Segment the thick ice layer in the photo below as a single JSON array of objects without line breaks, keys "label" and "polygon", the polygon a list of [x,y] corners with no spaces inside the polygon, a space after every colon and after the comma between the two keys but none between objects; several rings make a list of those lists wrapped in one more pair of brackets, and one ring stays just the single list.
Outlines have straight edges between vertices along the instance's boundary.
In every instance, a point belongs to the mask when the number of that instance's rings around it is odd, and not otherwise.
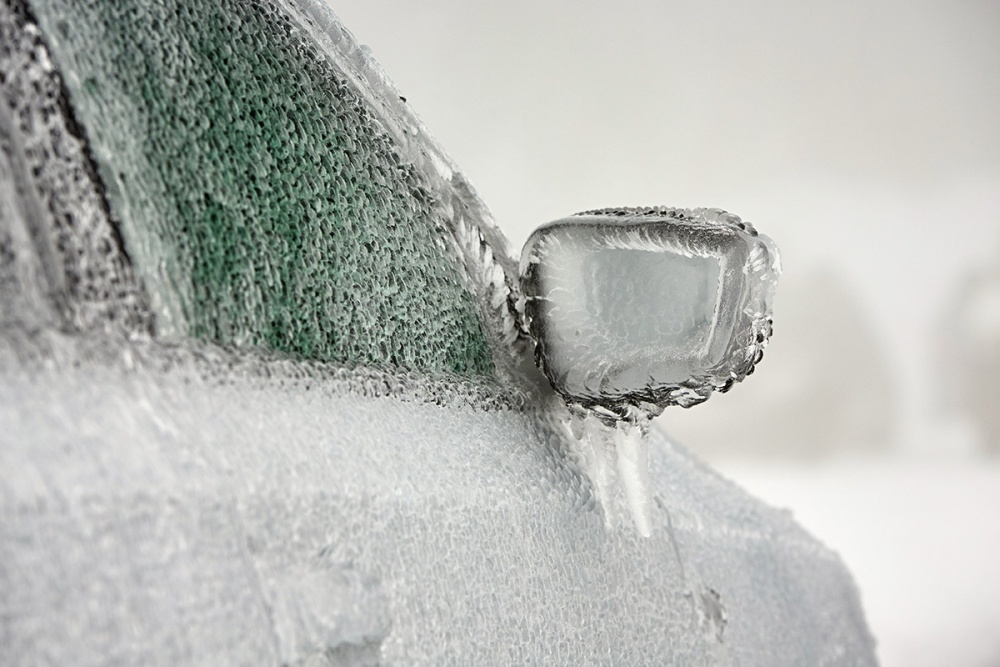
[{"label": "thick ice layer", "polygon": [[777,251],[773,244],[737,217],[718,210],[651,208],[592,211],[563,219],[539,228],[527,241],[520,260],[526,322],[537,343],[537,360],[555,389],[571,402],[619,411],[628,406],[692,405],[705,400],[713,390],[725,391],[749,374],[761,357],[770,333],[771,298],[779,272]]},{"label": "thick ice layer", "polygon": [[596,499],[600,502],[607,526],[614,527],[627,522],[620,521],[621,509],[626,509],[631,516],[631,522],[640,535],[647,537],[651,535],[650,523],[651,483],[649,477],[649,454],[648,421],[634,422],[624,420],[606,423],[592,413],[574,414],[553,407],[555,421],[566,436],[569,444],[568,450],[578,463],[581,471],[586,474],[593,487]]},{"label": "thick ice layer", "polygon": [[[95,185],[100,196],[85,199],[68,187],[57,193],[56,202],[69,202],[75,217],[52,245],[106,246],[100,216],[113,217],[145,292],[144,304],[160,336],[195,337],[221,344],[265,348],[309,359],[493,375],[495,362],[482,320],[496,286],[481,279],[494,267],[457,254],[458,243],[474,237],[479,252],[480,232],[488,226],[463,180],[430,167],[433,142],[414,136],[404,142],[398,127],[403,115],[374,101],[359,76],[368,72],[360,57],[343,66],[353,42],[319,0],[223,0],[193,3],[180,0],[3,0],[0,17],[4,31],[0,68],[8,70],[7,40],[29,35],[27,73],[3,90],[31,134],[55,119],[69,119],[78,136],[64,136],[51,151],[21,151],[42,161],[40,183],[68,181],[56,159],[85,138],[97,169],[75,189]],[[60,106],[35,99],[46,77],[66,86]],[[104,259],[86,267],[110,272]],[[79,291],[98,292],[84,280]]]},{"label": "thick ice layer", "polygon": [[[579,442],[552,429],[567,406],[544,385],[492,370],[523,342],[510,311],[509,269],[501,238],[472,194],[329,12],[316,0],[193,3],[176,0],[0,0],[0,384],[0,662],[9,664],[572,664],[872,664],[872,651],[853,584],[836,557],[801,532],[787,516],[757,504],[662,439],[643,440],[632,422],[613,432],[590,419],[601,437]],[[674,302],[679,325],[657,332],[679,347],[708,316],[714,256],[632,263],[654,289],[691,288]],[[656,328],[656,315],[622,307],[602,286],[620,279],[613,261],[598,261],[588,287],[598,308],[626,335]],[[599,484],[618,478],[625,493],[601,495],[586,473],[596,471]],[[630,509],[646,539],[617,517]],[[378,364],[392,371],[345,367],[330,362]]]},{"label": "thick ice layer", "polygon": [[232,366],[232,356],[204,350],[187,361],[174,359],[167,373],[150,367],[148,350],[133,346],[113,360],[76,361],[48,371],[7,369],[0,377],[0,660],[10,664],[145,665],[407,664],[826,665],[874,665],[873,651],[854,586],[838,558],[799,529],[787,514],[755,501],[654,432],[650,436],[649,538],[640,538],[629,521],[609,528],[591,482],[555,436],[540,430],[528,413],[466,401],[445,382],[371,398],[364,388],[382,393],[398,379],[360,373],[325,379],[300,363],[261,364],[253,374]]},{"label": "thick ice layer", "polygon": [[123,243],[118,219],[111,213],[83,132],[69,111],[68,94],[37,26],[27,21],[24,10],[0,1],[0,294],[0,322],[54,319],[63,329],[119,331],[128,335],[144,335],[152,329],[152,317]]}]

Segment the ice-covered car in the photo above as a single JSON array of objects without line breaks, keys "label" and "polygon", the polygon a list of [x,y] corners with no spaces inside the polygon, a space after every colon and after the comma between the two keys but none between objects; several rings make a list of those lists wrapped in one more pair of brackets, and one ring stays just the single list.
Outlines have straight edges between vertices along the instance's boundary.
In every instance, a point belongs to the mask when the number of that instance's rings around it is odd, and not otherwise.
[{"label": "ice-covered car", "polygon": [[[669,403],[697,402],[715,375],[686,387],[655,382],[636,394],[631,375],[603,368],[595,386],[586,368],[542,349],[542,374],[533,363],[540,323],[555,316],[522,292],[519,265],[475,193],[327,6],[317,0],[0,0],[0,664],[563,664],[870,665],[875,658],[856,590],[840,560],[782,513],[757,502],[653,430],[639,436],[649,462],[633,462],[641,483],[627,494],[602,481],[599,437]],[[686,309],[701,319],[703,282],[716,279],[690,267],[728,263],[721,253],[716,264],[679,261],[665,274],[641,261],[643,275],[672,280],[697,276]],[[662,373],[717,359],[715,330]],[[539,285],[528,260],[526,286]],[[624,355],[628,369],[646,361]]]}]

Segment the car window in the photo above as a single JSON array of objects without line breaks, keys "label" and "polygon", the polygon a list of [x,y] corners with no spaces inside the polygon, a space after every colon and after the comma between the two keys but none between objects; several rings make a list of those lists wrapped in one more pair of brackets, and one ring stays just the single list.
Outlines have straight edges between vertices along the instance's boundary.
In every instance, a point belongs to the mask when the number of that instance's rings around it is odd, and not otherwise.
[{"label": "car window", "polygon": [[493,374],[492,356],[475,299],[465,286],[461,267],[447,240],[447,219],[438,194],[371,112],[370,105],[276,4],[259,0],[147,3],[142,0],[84,3],[57,0],[30,6],[66,85],[73,112],[85,130],[112,215],[119,219],[125,247],[148,296],[157,330],[162,337],[192,337],[215,343],[268,349],[305,359],[479,375]]}]

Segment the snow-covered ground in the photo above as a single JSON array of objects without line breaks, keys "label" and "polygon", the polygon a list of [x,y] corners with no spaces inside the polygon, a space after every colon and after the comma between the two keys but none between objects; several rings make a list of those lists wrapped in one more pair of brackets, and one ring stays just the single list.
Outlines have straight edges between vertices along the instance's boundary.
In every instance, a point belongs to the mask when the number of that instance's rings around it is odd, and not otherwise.
[{"label": "snow-covered ground", "polygon": [[789,508],[804,527],[841,554],[858,584],[883,667],[921,667],[942,666],[995,667],[1000,665],[1000,519],[1000,460],[900,460],[887,458],[870,460],[844,460],[823,464],[723,461],[716,466],[749,491],[773,505]]}]

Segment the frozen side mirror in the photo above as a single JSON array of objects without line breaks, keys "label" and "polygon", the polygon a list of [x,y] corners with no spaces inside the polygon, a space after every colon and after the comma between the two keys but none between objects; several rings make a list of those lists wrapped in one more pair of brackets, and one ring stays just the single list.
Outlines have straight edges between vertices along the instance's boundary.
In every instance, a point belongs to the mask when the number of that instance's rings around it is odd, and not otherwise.
[{"label": "frozen side mirror", "polygon": [[584,212],[543,225],[531,235],[522,252],[520,266],[524,321],[534,340],[536,362],[554,388],[569,404],[588,408],[604,418],[613,420],[655,415],[668,405],[692,406],[706,400],[713,391],[724,392],[753,372],[772,332],[771,303],[781,266],[775,244],[738,217],[717,209],[651,208],[608,209]]}]

